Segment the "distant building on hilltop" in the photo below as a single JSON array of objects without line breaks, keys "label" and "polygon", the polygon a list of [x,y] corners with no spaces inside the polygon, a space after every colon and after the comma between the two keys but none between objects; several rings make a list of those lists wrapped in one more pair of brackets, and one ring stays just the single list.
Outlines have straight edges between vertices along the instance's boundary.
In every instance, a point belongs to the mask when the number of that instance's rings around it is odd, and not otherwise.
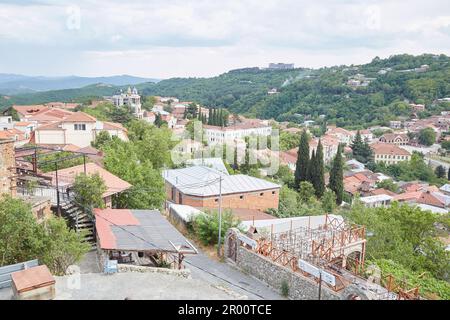
[{"label": "distant building on hilltop", "polygon": [[131,107],[135,116],[140,119],[142,119],[143,115],[141,102],[141,98],[136,88],[131,89],[131,87],[129,87],[126,93],[122,92],[122,89],[120,93],[121,94],[113,95],[111,99],[113,103],[116,107],[124,106],[125,105]]},{"label": "distant building on hilltop", "polygon": [[294,64],[276,63],[270,63],[268,69],[277,70],[285,70],[294,69]]}]

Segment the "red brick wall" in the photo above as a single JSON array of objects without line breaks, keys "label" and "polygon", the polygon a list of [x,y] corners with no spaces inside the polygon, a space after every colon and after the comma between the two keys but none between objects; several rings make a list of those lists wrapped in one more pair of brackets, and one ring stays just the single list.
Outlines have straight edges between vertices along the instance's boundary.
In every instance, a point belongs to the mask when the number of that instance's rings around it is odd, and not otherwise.
[{"label": "red brick wall", "polygon": [[[229,195],[222,195],[222,207],[225,208],[254,209],[264,211],[270,208],[278,208],[279,198],[279,189],[271,189],[262,191],[245,193],[241,193]],[[180,200],[180,192],[176,189],[174,200],[172,196],[172,186],[166,182],[166,193],[167,199],[175,203],[197,207],[217,208],[219,205],[219,196],[206,198],[202,197],[197,197],[181,194],[181,203]]]}]

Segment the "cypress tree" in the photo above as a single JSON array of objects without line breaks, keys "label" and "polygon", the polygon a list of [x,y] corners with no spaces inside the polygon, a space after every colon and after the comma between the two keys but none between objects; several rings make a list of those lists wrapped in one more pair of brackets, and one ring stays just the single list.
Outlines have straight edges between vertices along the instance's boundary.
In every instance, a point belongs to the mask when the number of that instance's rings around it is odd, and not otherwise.
[{"label": "cypress tree", "polygon": [[321,143],[321,140],[319,140],[317,151],[315,157],[315,175],[313,181],[313,185],[315,189],[316,197],[321,198],[322,197],[325,191],[324,169],[324,162],[323,147]]},{"label": "cypress tree", "polygon": [[448,174],[448,179],[450,182],[450,169],[449,167]]},{"label": "cypress tree", "polygon": [[435,172],[436,176],[439,178],[444,178],[446,175],[446,169],[441,165],[440,165],[436,167]]},{"label": "cypress tree", "polygon": [[305,179],[313,185],[313,186],[315,185],[316,171],[316,153],[314,149],[311,154],[311,157],[308,163],[307,175],[307,179]]},{"label": "cypress tree", "polygon": [[294,186],[298,191],[301,182],[307,180],[307,173],[309,161],[309,148],[308,135],[305,130],[302,133],[300,140],[298,153],[297,158],[295,175]]},{"label": "cypress tree", "polygon": [[215,109],[214,116],[214,122],[215,124],[213,125],[217,126],[220,126],[219,115],[219,109]]},{"label": "cypress tree", "polygon": [[219,117],[220,122],[220,126],[223,127],[224,127],[224,118],[223,109],[220,109],[220,119]]},{"label": "cypress tree", "polygon": [[212,108],[209,108],[208,119],[208,125],[212,125]]},{"label": "cypress tree", "polygon": [[336,155],[333,161],[333,164],[330,173],[330,181],[329,186],[332,191],[336,194],[336,202],[339,206],[342,203],[343,199],[344,186],[343,185],[343,160],[341,155],[342,151],[342,147],[340,146]]},{"label": "cypress tree", "polygon": [[214,109],[213,108],[212,113],[211,125],[216,126],[216,109]]}]

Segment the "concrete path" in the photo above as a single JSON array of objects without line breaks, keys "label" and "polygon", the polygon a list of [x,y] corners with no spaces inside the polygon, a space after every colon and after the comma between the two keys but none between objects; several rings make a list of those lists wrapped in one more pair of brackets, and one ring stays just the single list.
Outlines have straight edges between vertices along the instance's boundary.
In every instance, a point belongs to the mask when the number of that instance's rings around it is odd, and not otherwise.
[{"label": "concrete path", "polygon": [[110,275],[100,273],[82,274],[77,277],[63,276],[65,277],[56,277],[56,300],[162,300],[231,300],[240,298],[233,295],[222,289],[213,286],[200,280],[182,278],[172,275],[168,275],[157,273],[149,273],[129,272]]},{"label": "concrete path", "polygon": [[213,285],[219,285],[230,289],[242,295],[246,295],[251,300],[269,299],[273,300],[284,299],[280,294],[257,279],[244,273],[230,265],[213,260],[200,251],[198,255],[187,255],[184,261],[185,266],[191,270],[192,278],[202,280]]}]

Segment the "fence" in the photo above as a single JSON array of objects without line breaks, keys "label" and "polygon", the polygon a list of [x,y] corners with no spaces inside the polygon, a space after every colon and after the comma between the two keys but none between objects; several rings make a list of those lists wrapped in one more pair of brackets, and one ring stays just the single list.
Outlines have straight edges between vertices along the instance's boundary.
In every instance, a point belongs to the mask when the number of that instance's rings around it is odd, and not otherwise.
[{"label": "fence", "polygon": [[0,289],[10,287],[12,283],[12,281],[11,274],[15,272],[19,271],[38,266],[38,260],[32,260],[26,262],[0,267]]}]

